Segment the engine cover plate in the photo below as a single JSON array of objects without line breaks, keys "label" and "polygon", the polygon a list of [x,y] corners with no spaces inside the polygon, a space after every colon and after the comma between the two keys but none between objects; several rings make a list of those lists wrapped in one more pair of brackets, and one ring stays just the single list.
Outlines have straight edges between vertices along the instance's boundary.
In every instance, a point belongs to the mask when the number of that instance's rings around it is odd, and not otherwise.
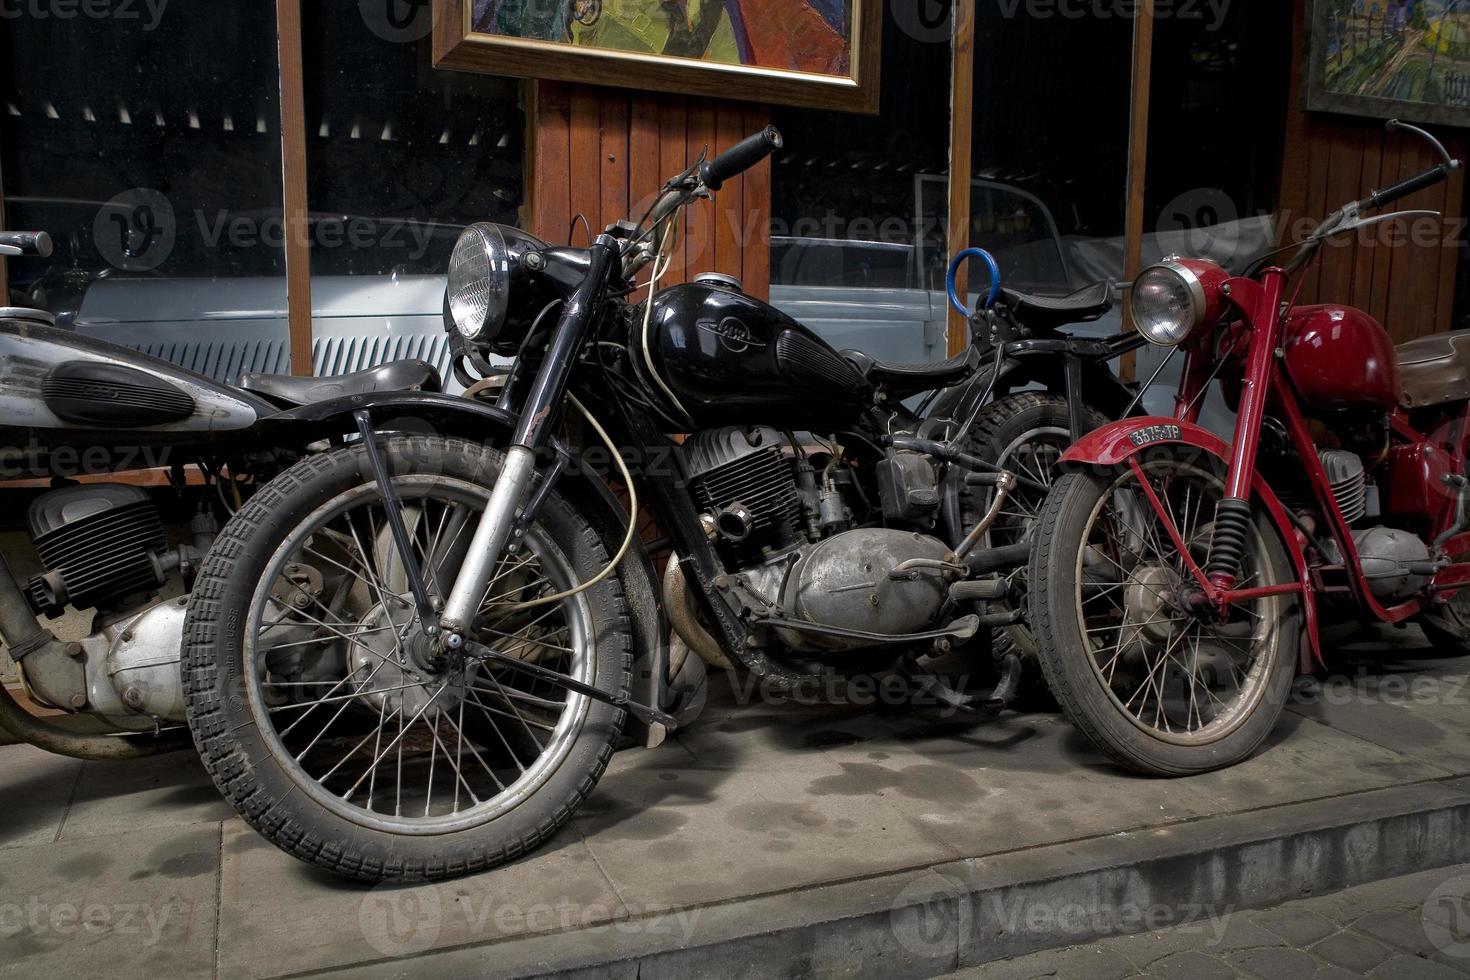
[{"label": "engine cover plate", "polygon": [[[890,576],[903,562],[918,558],[943,561],[951,555],[950,549],[939,539],[915,532],[878,528],[852,530],[829,538],[803,552],[786,578],[780,602],[790,617],[813,623],[894,636],[925,631],[932,627],[947,594],[949,579],[931,571],[895,578]],[[794,649],[831,651],[855,648],[856,644],[850,640],[784,630],[780,632],[783,642]]]}]

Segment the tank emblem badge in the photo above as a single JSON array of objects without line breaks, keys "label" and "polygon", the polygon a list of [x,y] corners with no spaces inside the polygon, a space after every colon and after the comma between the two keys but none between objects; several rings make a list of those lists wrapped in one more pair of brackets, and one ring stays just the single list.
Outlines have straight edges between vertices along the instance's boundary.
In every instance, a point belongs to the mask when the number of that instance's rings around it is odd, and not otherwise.
[{"label": "tank emblem badge", "polygon": [[736,317],[727,317],[719,321],[709,319],[697,321],[698,327],[720,338],[722,345],[730,352],[739,354],[755,349],[766,348],[767,344],[756,339],[748,327]]}]

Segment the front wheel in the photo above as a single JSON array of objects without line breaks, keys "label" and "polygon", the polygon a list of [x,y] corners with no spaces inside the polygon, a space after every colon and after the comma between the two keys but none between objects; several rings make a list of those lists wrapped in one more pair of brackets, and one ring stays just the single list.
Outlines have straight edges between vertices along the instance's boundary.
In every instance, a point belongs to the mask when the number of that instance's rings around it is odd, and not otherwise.
[{"label": "front wheel", "polygon": [[[1201,611],[1189,599],[1197,586],[1148,500],[1132,468],[1110,473],[1071,472],[1058,481],[1042,512],[1029,568],[1031,618],[1046,679],[1071,720],[1106,754],[1129,769],[1151,775],[1182,776],[1230,766],[1249,757],[1273,729],[1286,702],[1295,673],[1300,632],[1296,597],[1278,594],[1238,603],[1225,618]],[[1214,467],[1166,455],[1142,464],[1143,472],[1197,563],[1207,560],[1224,485]],[[1296,580],[1274,526],[1258,511],[1249,524],[1238,581],[1239,588],[1287,584]]]},{"label": "front wheel", "polygon": [[[624,713],[511,665],[441,649],[417,624],[407,581],[363,447],[358,444],[305,459],[261,490],[226,526],[200,574],[185,623],[184,688],[189,722],[206,767],[221,791],[249,823],[284,851],[343,875],[373,880],[442,878],[489,868],[522,855],[558,831],[591,790],[606,767]],[[497,568],[470,633],[477,642],[618,697],[629,685],[630,618],[616,575],[558,600],[604,568],[609,556],[587,521],[553,491],[519,549]],[[482,446],[454,439],[416,437],[388,439],[383,453],[419,565],[434,600],[445,597],[500,471],[502,456]]]}]

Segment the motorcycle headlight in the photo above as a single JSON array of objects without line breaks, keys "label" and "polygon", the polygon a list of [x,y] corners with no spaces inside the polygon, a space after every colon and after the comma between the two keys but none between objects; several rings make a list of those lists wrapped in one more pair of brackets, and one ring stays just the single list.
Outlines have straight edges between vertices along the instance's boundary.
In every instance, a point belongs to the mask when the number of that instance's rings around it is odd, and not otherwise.
[{"label": "motorcycle headlight", "polygon": [[1150,343],[1165,347],[1178,347],[1204,322],[1207,306],[1205,288],[1199,277],[1187,266],[1167,261],[1142,271],[1131,290],[1130,309],[1135,327]]},{"label": "motorcycle headlight", "polygon": [[482,342],[492,341],[504,325],[508,308],[511,274],[511,259],[504,235],[497,224],[483,222],[468,226],[459,238],[451,256],[448,277],[448,301],[455,328],[467,339]]}]

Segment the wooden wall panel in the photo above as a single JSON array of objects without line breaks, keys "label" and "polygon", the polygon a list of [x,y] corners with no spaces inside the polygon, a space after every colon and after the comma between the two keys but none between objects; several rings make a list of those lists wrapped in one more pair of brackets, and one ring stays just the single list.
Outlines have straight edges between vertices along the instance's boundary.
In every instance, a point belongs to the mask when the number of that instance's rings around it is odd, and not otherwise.
[{"label": "wooden wall panel", "polygon": [[[1445,183],[1400,202],[1393,210],[1432,210],[1444,213],[1442,226],[1396,223],[1364,230],[1353,240],[1333,242],[1303,278],[1302,302],[1343,302],[1369,311],[1399,343],[1452,328],[1460,226],[1465,212],[1465,178],[1462,170]],[[1306,233],[1314,223],[1344,204],[1428,168],[1438,160],[1428,145],[1408,134],[1385,132],[1383,121],[1305,112],[1302,107],[1302,58],[1293,64],[1281,185],[1282,243]],[[1453,154],[1464,159],[1468,145],[1461,131],[1434,128]],[[1295,0],[1296,51],[1306,51],[1306,0]]]},{"label": "wooden wall panel", "polygon": [[[540,81],[533,82],[531,210],[532,232],[552,243],[566,243],[573,222],[572,244],[585,245],[588,234],[576,216],[585,215],[593,236],[622,216],[641,217],[666,179],[692,165],[706,145],[714,155],[768,124],[770,114],[762,108],[729,102]],[[771,168],[768,162],[726,185],[713,204],[700,201],[686,210],[684,229],[664,284],[678,283],[700,272],[717,271],[740,277],[754,296],[769,296]]]}]

